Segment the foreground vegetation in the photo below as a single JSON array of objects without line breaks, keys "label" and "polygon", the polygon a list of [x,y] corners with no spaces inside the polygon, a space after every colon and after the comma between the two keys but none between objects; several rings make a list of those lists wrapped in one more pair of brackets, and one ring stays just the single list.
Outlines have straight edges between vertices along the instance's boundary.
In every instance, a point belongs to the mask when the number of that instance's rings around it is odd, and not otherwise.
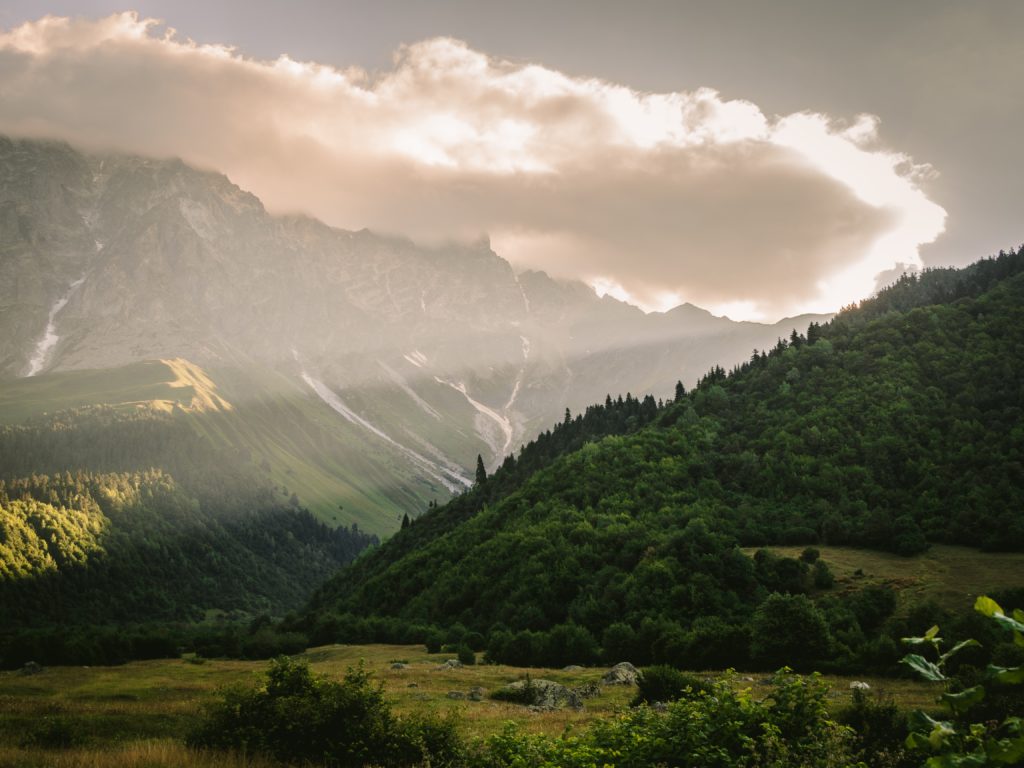
[{"label": "foreground vegetation", "polygon": [[[852,702],[843,705],[833,683],[816,674],[805,678],[784,670],[760,680],[730,672],[707,676],[686,675],[666,666],[641,670],[635,687],[593,678],[604,670],[536,670],[554,677],[586,679],[572,705],[576,723],[543,719],[558,705],[525,708],[508,702],[541,703],[543,697],[521,695],[559,685],[536,677],[509,686],[508,669],[425,660],[422,649],[384,648],[325,648],[297,660],[279,656],[258,679],[239,662],[216,663],[193,659],[121,667],[115,693],[107,695],[110,670],[53,670],[0,676],[0,756],[8,766],[178,766],[298,764],[334,768],[440,766],[463,768],[713,766],[908,768],[926,759],[929,768],[1018,765],[1024,758],[1024,727],[1019,716],[1024,666],[990,666],[985,674],[957,660],[978,642],[972,638],[946,644],[935,625],[922,636],[902,640],[912,651],[902,661],[930,684],[914,692],[932,703],[907,714],[908,699],[884,698],[864,681],[851,682]],[[1007,615],[995,600],[979,596],[975,610],[1019,646],[1024,646],[1024,610]],[[364,651],[373,658],[324,674],[312,670],[310,663],[329,669]],[[496,687],[473,686],[469,699],[456,687],[440,699],[429,692],[486,680]],[[502,709],[512,716],[500,724],[493,715],[474,720],[466,712]],[[385,659],[394,651],[410,651],[406,660]],[[404,686],[406,706],[392,693]],[[391,684],[374,682],[373,668]],[[211,690],[213,681],[237,683]],[[74,706],[62,713],[59,701]]]},{"label": "foreground vegetation", "polygon": [[[233,686],[251,687],[259,682],[268,662],[170,659],[128,663],[117,667],[53,667],[31,677],[14,672],[0,673],[0,765],[113,767],[122,765],[185,766],[231,765],[223,755],[213,757],[184,748],[184,739],[199,726],[204,707],[219,700],[221,690]],[[612,718],[632,701],[637,689],[630,686],[597,686],[607,668],[589,668],[572,671],[481,664],[459,668],[439,669],[449,654],[428,654],[422,646],[331,646],[313,649],[296,657],[308,663],[312,672],[336,681],[343,679],[348,669],[362,666],[383,689],[384,697],[396,717],[435,721],[458,720],[460,736],[469,742],[501,735],[509,722],[516,722],[519,733],[558,737],[568,729],[577,735],[599,720]],[[530,712],[523,706],[490,698],[491,693],[527,675],[571,686],[596,686],[598,695],[585,700],[585,709]],[[904,710],[933,705],[934,685],[907,679],[886,680],[866,676],[873,697],[892,698]],[[834,715],[849,703],[851,678],[824,676],[825,702]],[[756,699],[767,693],[769,675],[736,675],[731,684],[737,690],[750,689]],[[466,695],[477,686],[486,692],[482,701],[448,697],[450,692]],[[405,669],[391,669],[396,662],[409,664]]]}]

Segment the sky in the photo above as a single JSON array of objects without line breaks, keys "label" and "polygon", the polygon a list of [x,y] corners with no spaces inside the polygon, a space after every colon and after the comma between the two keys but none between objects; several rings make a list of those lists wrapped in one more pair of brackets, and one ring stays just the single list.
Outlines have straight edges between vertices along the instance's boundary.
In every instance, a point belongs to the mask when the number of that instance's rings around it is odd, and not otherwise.
[{"label": "sky", "polygon": [[1016,0],[861,2],[726,0],[720,2],[564,0],[560,2],[419,1],[333,2],[139,2],[0,0],[0,133],[63,139],[86,148],[174,157],[225,173],[276,212],[305,212],[336,226],[404,234],[424,243],[489,235],[493,249],[520,267],[580,280],[649,309],[665,309],[685,300],[737,319],[771,320],[805,311],[830,311],[863,297],[905,268],[962,264],[1024,242],[1024,150],[1019,138],[1024,119],[1024,4]]}]

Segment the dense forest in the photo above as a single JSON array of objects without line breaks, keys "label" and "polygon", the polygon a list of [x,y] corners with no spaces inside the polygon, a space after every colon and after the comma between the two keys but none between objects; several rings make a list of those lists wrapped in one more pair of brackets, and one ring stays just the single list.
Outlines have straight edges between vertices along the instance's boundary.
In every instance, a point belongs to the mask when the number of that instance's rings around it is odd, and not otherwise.
[{"label": "dense forest", "polygon": [[[688,394],[680,386],[672,403],[612,398],[548,432],[470,492],[414,521],[380,548],[347,568],[318,592],[302,618],[289,625],[309,633],[314,641],[431,638],[432,626],[444,628],[444,639],[485,645],[491,658],[517,663],[580,663],[602,655],[686,666],[776,665],[798,655],[807,666],[890,669],[899,655],[896,638],[915,630],[914,617],[890,619],[895,598],[885,590],[830,600],[828,565],[741,553],[740,546],[842,544],[915,554],[937,541],[1019,551],[1024,545],[1024,249],[956,269],[906,276],[874,298],[761,352],[731,372],[714,368]],[[780,630],[772,648],[750,631],[761,623]],[[783,630],[797,621],[805,633],[799,641]],[[923,607],[916,623],[933,619]]]},{"label": "dense forest", "polygon": [[218,448],[176,415],[144,409],[123,414],[101,407],[68,412],[0,429],[0,624],[0,655],[11,664],[10,646],[49,634],[66,637],[73,627],[136,623],[201,621],[212,610],[240,615],[282,614],[305,600],[313,588],[377,539],[354,528],[330,529],[298,505],[297,499],[272,485],[244,455]]}]

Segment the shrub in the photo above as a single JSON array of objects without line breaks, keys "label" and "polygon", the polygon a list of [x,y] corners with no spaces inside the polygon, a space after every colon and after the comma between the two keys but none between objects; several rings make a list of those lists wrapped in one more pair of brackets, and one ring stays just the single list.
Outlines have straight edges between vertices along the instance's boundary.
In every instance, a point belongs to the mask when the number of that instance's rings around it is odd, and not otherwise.
[{"label": "shrub", "polygon": [[814,586],[818,589],[826,590],[830,589],[834,586],[835,580],[834,576],[829,567],[823,560],[815,560],[813,567],[813,576]]},{"label": "shrub", "polygon": [[664,665],[658,665],[642,669],[637,679],[637,692],[630,705],[635,706],[645,703],[650,704],[657,702],[670,702],[681,698],[687,690],[695,693],[702,690],[705,686],[699,678],[687,675],[670,666]]},{"label": "shrub", "polygon": [[252,689],[235,688],[227,690],[220,701],[210,706],[204,720],[188,739],[189,746],[219,749],[231,748],[268,755],[284,762],[307,762],[338,768],[353,768],[366,765],[411,766],[428,762],[433,766],[451,765],[460,758],[462,743],[452,721],[426,720],[400,720],[393,715],[380,687],[371,684],[369,674],[361,668],[349,669],[340,682],[313,675],[306,664],[280,656],[272,662],[263,685]]},{"label": "shrub", "polygon": [[436,654],[441,652],[444,641],[444,636],[440,631],[432,630],[427,635],[425,641],[426,650],[428,654]]},{"label": "shrub", "polygon": [[817,548],[811,547],[807,547],[802,552],[799,559],[809,564],[813,564],[819,560],[820,556],[820,552]]},{"label": "shrub", "polygon": [[826,656],[831,642],[827,621],[821,611],[804,595],[783,595],[774,592],[757,609],[753,618],[751,652],[754,660],[763,667],[776,668],[783,666],[810,665]]},{"label": "shrub", "polygon": [[476,665],[476,656],[474,651],[467,645],[464,644],[459,646],[457,651],[458,655],[458,660],[465,665]]},{"label": "shrub", "polygon": [[859,757],[871,768],[908,768],[919,765],[919,761],[909,754],[904,743],[908,733],[907,718],[891,698],[884,698],[854,689],[850,706],[839,711],[837,721],[851,727],[855,734],[854,745]]},{"label": "shrub", "polygon": [[618,716],[597,720],[580,736],[568,734],[558,738],[523,733],[514,724],[487,740],[481,752],[469,763],[474,768],[518,768],[522,766],[558,766],[562,768],[581,768],[594,765],[641,766],[700,766],[704,768],[733,768],[737,766],[814,766],[818,768],[836,768],[853,764],[850,730],[830,720],[824,701],[827,686],[816,678],[802,678],[787,674],[775,677],[775,686],[765,701],[757,701],[746,691],[735,692],[726,680],[714,682],[695,694],[668,704],[664,714],[642,706]]},{"label": "shrub", "polygon": [[46,716],[30,727],[21,742],[21,746],[25,748],[58,749],[69,749],[81,746],[87,742],[86,731],[78,721],[62,716]]}]

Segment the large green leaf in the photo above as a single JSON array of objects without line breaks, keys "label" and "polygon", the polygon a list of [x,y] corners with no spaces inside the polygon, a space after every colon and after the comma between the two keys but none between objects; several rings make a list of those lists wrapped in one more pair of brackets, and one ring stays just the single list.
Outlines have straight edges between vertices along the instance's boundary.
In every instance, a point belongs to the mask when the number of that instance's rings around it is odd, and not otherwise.
[{"label": "large green leaf", "polygon": [[960,714],[984,699],[985,691],[982,686],[974,686],[958,693],[945,693],[940,696],[942,700],[954,714]]},{"label": "large green leaf", "polygon": [[909,654],[902,658],[900,662],[912,668],[920,675],[927,680],[939,682],[947,679],[939,667],[918,654]]},{"label": "large green leaf", "polygon": [[1004,612],[997,602],[986,596],[980,596],[976,599],[975,606],[975,610],[988,617],[993,617],[998,614],[1003,616]]},{"label": "large green leaf", "polygon": [[1009,765],[1018,765],[1024,758],[1024,734],[1009,738],[993,739],[988,741],[985,746],[986,752],[990,760],[998,764]]},{"label": "large green leaf", "polygon": [[940,657],[940,663],[944,662],[965,648],[969,647],[982,646],[979,642],[973,639],[968,639],[958,643]]},{"label": "large green leaf", "polygon": [[1000,682],[1008,684],[1017,684],[1024,683],[1024,666],[1013,667],[1009,668],[989,665],[988,672]]}]

